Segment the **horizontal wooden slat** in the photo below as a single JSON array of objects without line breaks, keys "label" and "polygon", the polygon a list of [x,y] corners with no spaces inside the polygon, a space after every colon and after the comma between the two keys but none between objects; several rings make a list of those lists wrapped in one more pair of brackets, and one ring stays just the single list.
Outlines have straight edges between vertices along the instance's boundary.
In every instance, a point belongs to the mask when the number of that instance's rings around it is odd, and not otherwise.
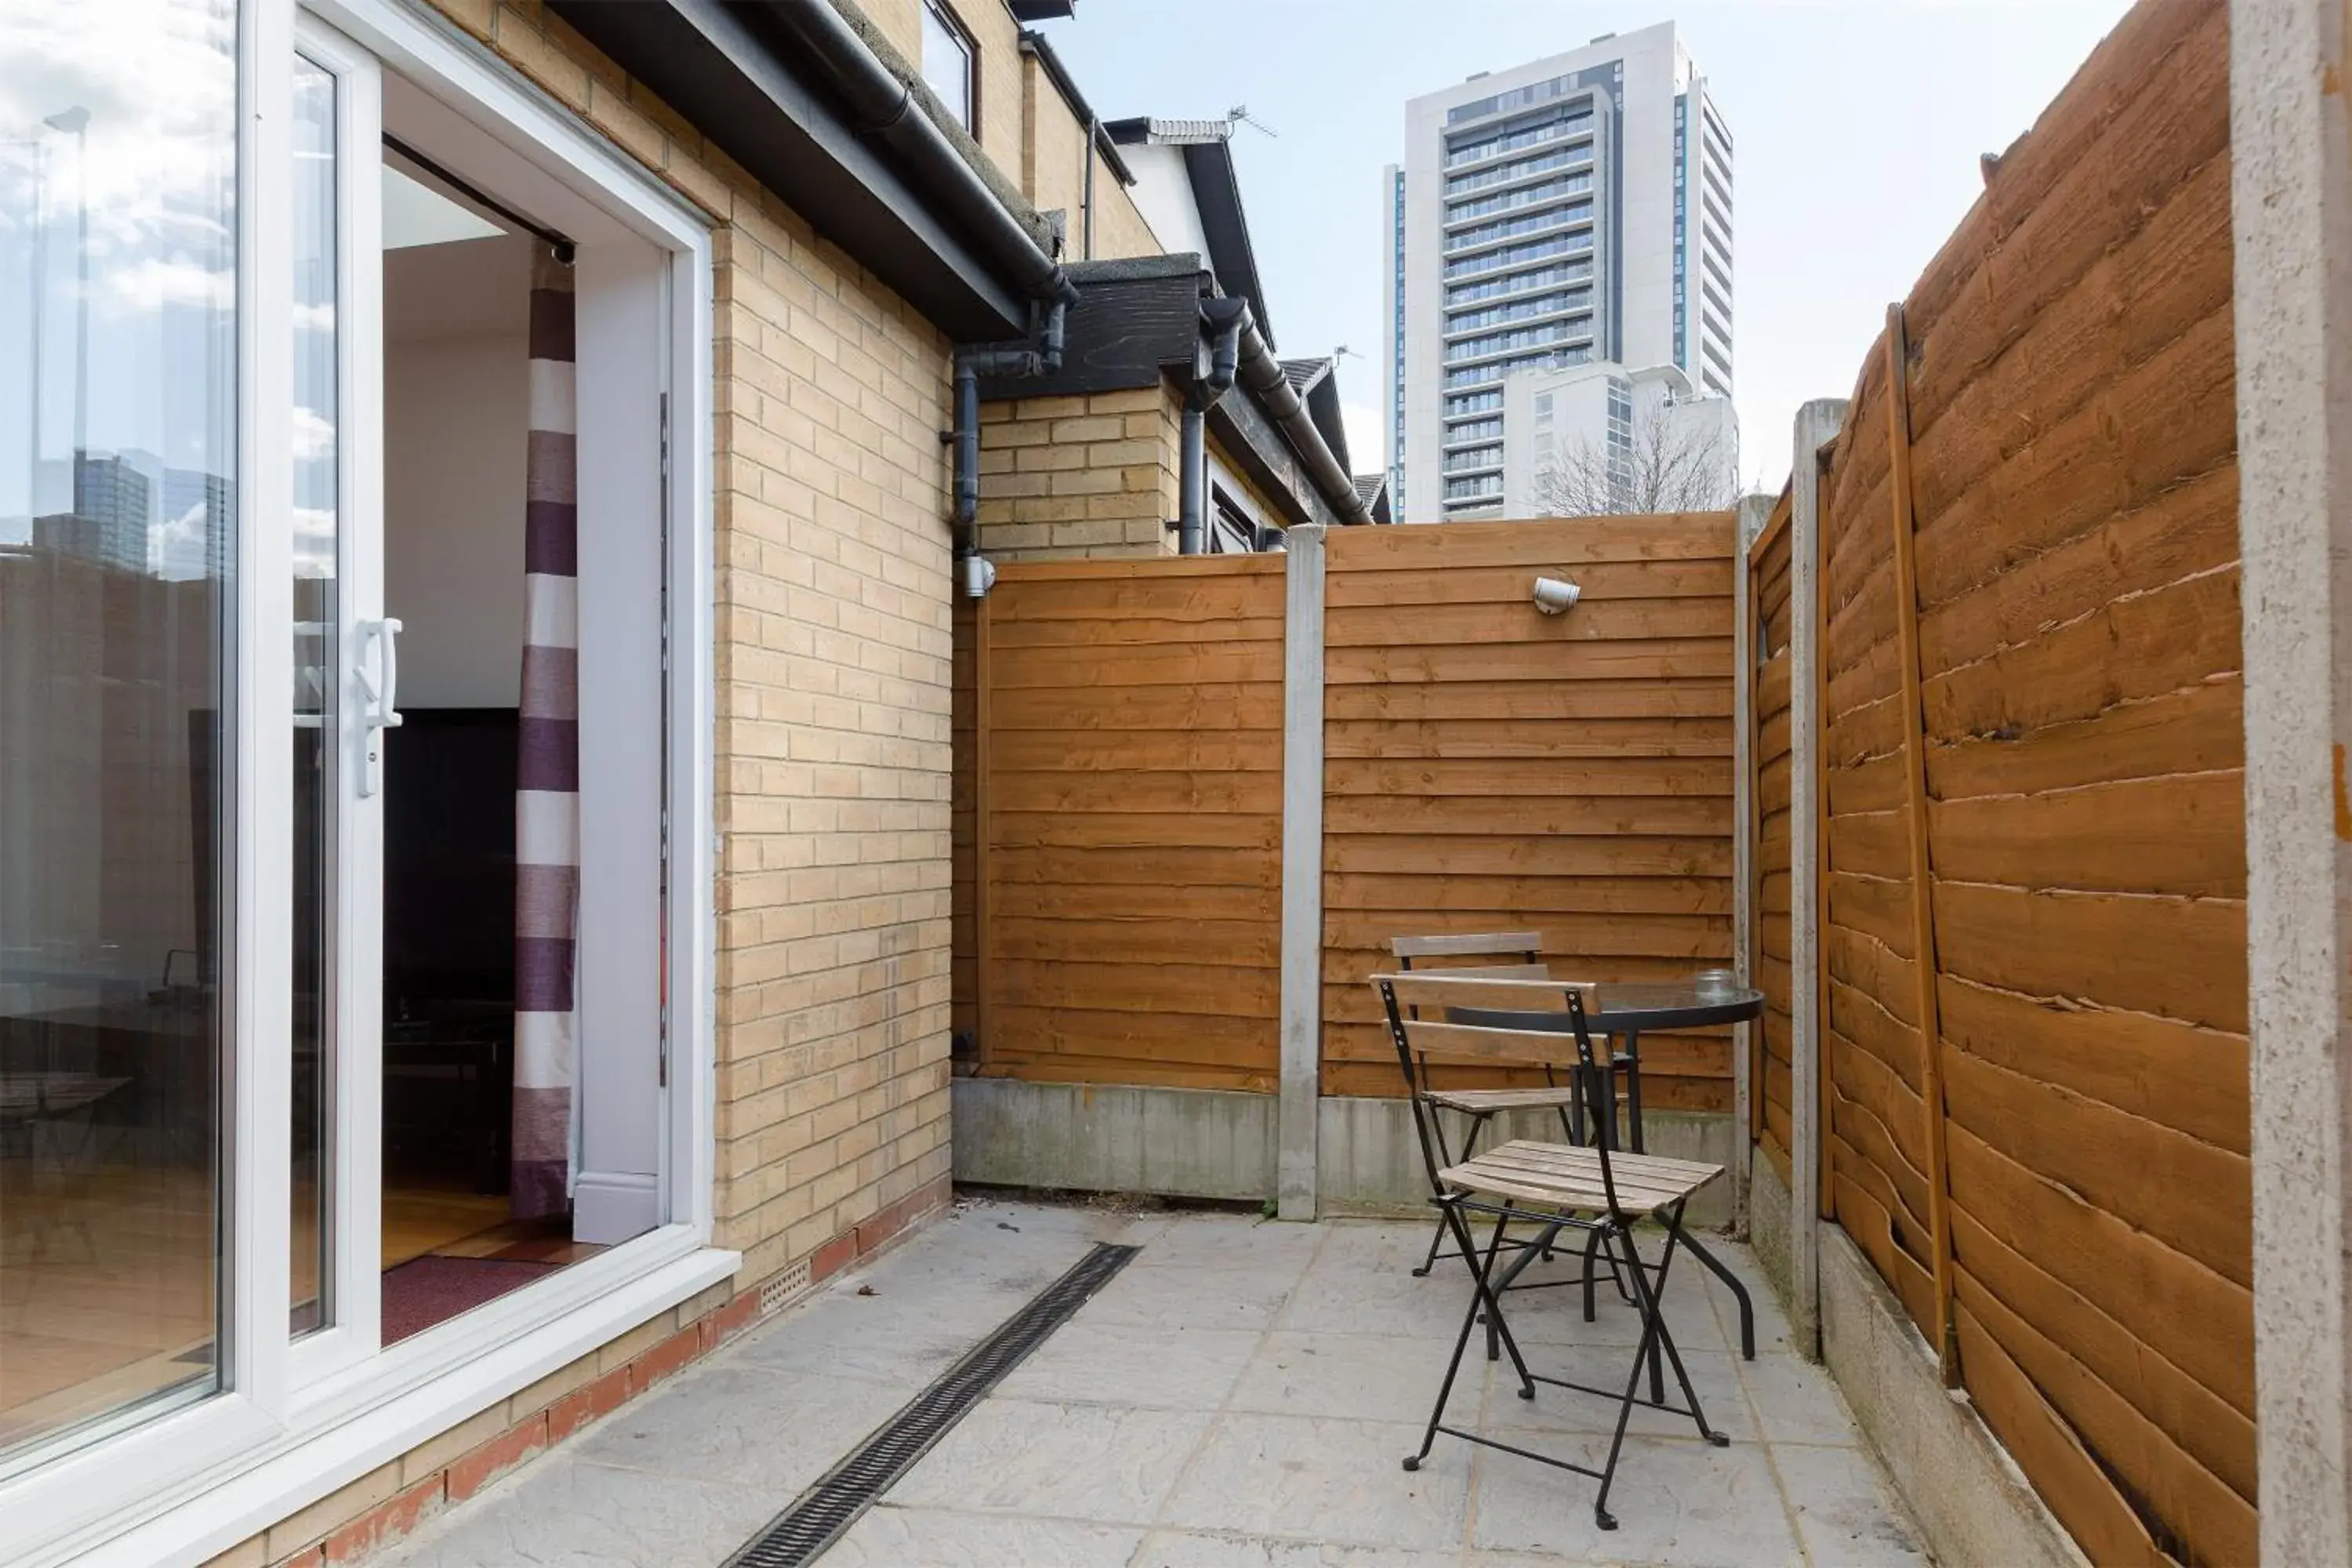
[{"label": "horizontal wooden slat", "polygon": [[1414,645],[1440,648],[1493,647],[1495,658],[1508,659],[1523,656],[1522,645],[1728,637],[1731,622],[1730,596],[1580,600],[1563,615],[1546,615],[1524,593],[1516,602],[1501,604],[1385,605],[1328,608],[1326,615],[1326,648]]},{"label": "horizontal wooden slat", "polygon": [[1325,689],[1326,720],[1455,721],[1527,719],[1550,721],[1668,717],[1729,717],[1733,709],[1730,683],[1716,677],[1633,677],[1580,679],[1571,683],[1474,678],[1442,683],[1330,685]]},{"label": "horizontal wooden slat", "polygon": [[1662,637],[1638,641],[1579,641],[1531,646],[1524,657],[1510,660],[1499,659],[1493,649],[1475,647],[1359,647],[1332,648],[1325,658],[1325,678],[1330,684],[1521,680],[1543,681],[1709,678],[1728,679],[1733,657],[1732,639],[1725,637]]},{"label": "horizontal wooden slat", "polygon": [[1416,569],[1381,571],[1339,567],[1328,573],[1325,600],[1330,611],[1373,605],[1409,607],[1462,605],[1530,605],[1533,578],[1541,575],[1571,577],[1580,589],[1580,607],[1612,600],[1716,596],[1728,598],[1734,588],[1732,563],[1722,559],[1580,561],[1530,557],[1526,564],[1491,567],[1453,566],[1435,574]]},{"label": "horizontal wooden slat", "polygon": [[1556,714],[1527,719],[1395,720],[1334,721],[1326,724],[1325,752],[1328,758],[1421,758],[1444,759],[1531,758],[1588,759],[1660,757],[1729,757],[1733,752],[1733,733],[1729,720],[1709,718],[1598,719],[1570,723]]},{"label": "horizontal wooden slat", "polygon": [[1735,526],[1730,513],[1705,513],[1676,517],[1593,518],[1448,524],[1443,527],[1337,530],[1327,540],[1328,569],[1334,575],[1353,571],[1427,571],[1444,568],[1523,567],[1535,561],[1570,565],[1591,561],[1729,559],[1735,548]]}]

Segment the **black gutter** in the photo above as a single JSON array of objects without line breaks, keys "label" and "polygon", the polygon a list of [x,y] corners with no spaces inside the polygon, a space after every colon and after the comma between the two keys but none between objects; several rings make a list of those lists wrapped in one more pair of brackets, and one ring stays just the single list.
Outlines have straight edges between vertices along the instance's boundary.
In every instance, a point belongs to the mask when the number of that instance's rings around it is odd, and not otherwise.
[{"label": "black gutter", "polygon": [[[1050,277],[1051,262],[1036,239],[997,198],[992,220],[971,197],[970,185],[995,195],[961,156],[960,175],[867,133],[830,68],[788,34],[778,7],[762,0],[548,0],[549,8],[694,124],[715,145],[955,341],[987,341],[1032,330],[1032,289]],[[897,79],[861,42],[866,65]],[[910,116],[929,122],[919,104],[908,104]]]},{"label": "black gutter", "polygon": [[923,185],[971,236],[1021,292],[1034,300],[1071,303],[1077,293],[1062,268],[1012,214],[914,98],[913,89],[887,67],[829,0],[764,0],[763,9],[805,50],[851,110],[857,130],[887,146],[906,161]]},{"label": "black gutter", "polygon": [[1331,451],[1250,315],[1246,301],[1236,301],[1242,306],[1239,336],[1239,380],[1278,426],[1286,442],[1299,458],[1318,492],[1344,524],[1368,524],[1372,521],[1349,473]]}]

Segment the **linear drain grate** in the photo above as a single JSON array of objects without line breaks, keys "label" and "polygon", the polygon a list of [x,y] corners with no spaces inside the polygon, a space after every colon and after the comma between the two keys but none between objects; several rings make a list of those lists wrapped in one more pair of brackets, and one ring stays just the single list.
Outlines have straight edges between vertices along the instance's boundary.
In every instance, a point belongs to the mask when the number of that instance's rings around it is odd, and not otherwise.
[{"label": "linear drain grate", "polygon": [[726,1568],[797,1568],[816,1559],[1002,1380],[1123,1268],[1139,1248],[1098,1243],[1090,1253],[1008,1319],[814,1485],[729,1562]]}]

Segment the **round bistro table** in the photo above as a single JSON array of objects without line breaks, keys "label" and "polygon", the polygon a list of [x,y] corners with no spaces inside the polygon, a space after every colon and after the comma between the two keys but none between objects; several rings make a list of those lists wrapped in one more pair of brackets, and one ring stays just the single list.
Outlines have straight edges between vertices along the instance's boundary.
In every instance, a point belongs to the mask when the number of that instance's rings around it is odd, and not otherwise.
[{"label": "round bistro table", "polygon": [[[1626,1085],[1624,1144],[1632,1153],[1644,1152],[1640,1069],[1640,1036],[1644,1032],[1706,1027],[1754,1021],[1763,1013],[1762,992],[1744,985],[1703,997],[1695,981],[1601,984],[1593,990],[1594,1005],[1586,1011],[1588,1032],[1606,1035],[1613,1043],[1605,1064],[1601,1104],[1612,1108],[1612,1124],[1591,1131],[1612,1149],[1621,1146],[1613,1114],[1618,1073],[1624,1073]],[[1468,1026],[1572,1035],[1572,1017],[1566,1010],[1527,1011],[1473,1007],[1449,1007],[1447,1022]],[[1734,1273],[1688,1231],[1683,1232],[1682,1245],[1731,1289],[1739,1306],[1743,1357],[1755,1360],[1754,1313],[1748,1291]],[[1548,1226],[1541,1244],[1523,1249],[1498,1281],[1507,1289],[1528,1264],[1546,1253],[1560,1226]],[[1579,1141],[1586,1137],[1580,1097],[1571,1123]]]}]

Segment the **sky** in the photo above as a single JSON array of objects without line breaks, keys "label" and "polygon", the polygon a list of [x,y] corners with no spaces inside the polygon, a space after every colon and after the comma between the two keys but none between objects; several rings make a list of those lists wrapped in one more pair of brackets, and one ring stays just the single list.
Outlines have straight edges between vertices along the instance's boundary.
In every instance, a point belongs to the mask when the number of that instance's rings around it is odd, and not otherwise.
[{"label": "sky", "polygon": [[1296,358],[1351,347],[1339,371],[1353,467],[1370,472],[1384,461],[1381,302],[1387,254],[1381,171],[1402,159],[1405,100],[1465,79],[1580,47],[1594,37],[1673,20],[1735,139],[1735,395],[1745,478],[1775,492],[1788,475],[1794,412],[1807,399],[1847,396],[1890,302],[1902,298],[1981,191],[1980,154],[2003,151],[2036,117],[2129,5],[2126,0],[1079,0],[1075,18],[1044,25],[1087,100],[1103,117],[1217,118],[1239,105],[1275,133],[1239,127],[1234,150],[1278,352]]}]

